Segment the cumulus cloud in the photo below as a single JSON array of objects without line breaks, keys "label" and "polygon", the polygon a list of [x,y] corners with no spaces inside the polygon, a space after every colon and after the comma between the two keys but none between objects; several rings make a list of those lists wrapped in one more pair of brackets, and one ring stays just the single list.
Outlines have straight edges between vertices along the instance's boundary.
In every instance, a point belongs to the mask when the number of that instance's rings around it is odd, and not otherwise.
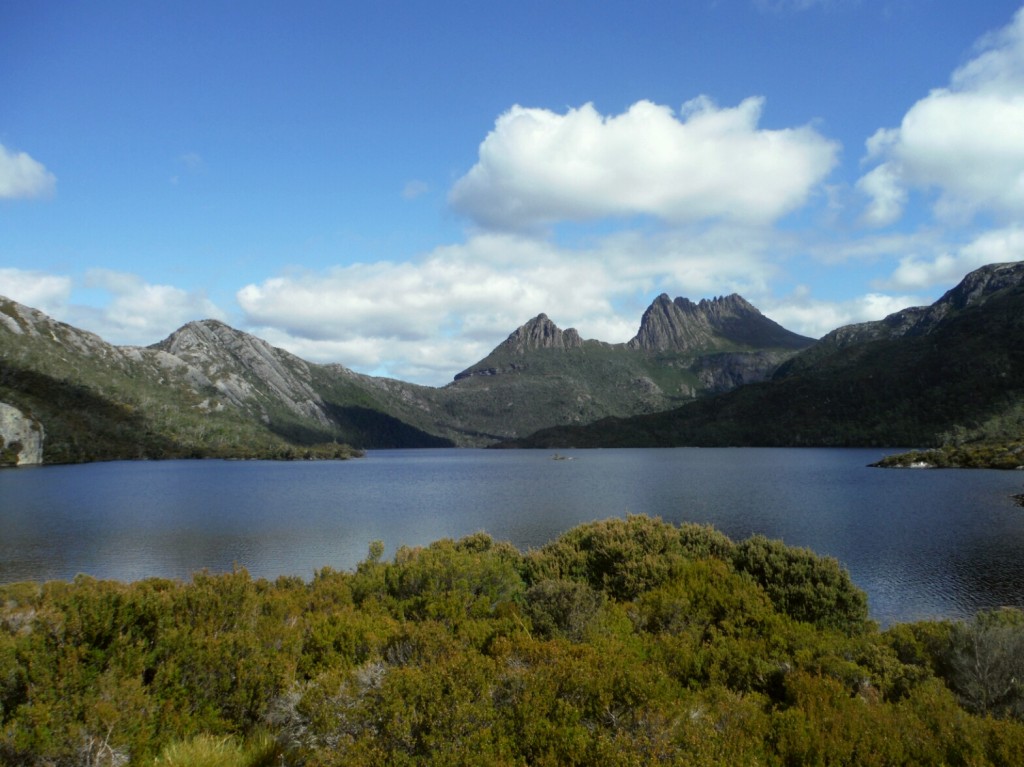
[{"label": "cumulus cloud", "polygon": [[55,189],[56,177],[40,163],[24,152],[12,152],[0,144],[0,199],[34,198],[50,195]]},{"label": "cumulus cloud", "polygon": [[223,319],[226,315],[201,292],[189,291],[169,285],[150,284],[137,275],[109,270],[96,269],[88,272],[85,281],[86,287],[109,295],[109,301],[99,306],[72,306],[66,313],[68,322],[95,332],[109,342],[119,344],[148,344],[156,342],[183,324],[196,319],[209,318]]},{"label": "cumulus cloud", "polygon": [[907,201],[908,195],[899,175],[891,163],[883,163],[859,179],[856,187],[870,198],[870,202],[863,216],[863,221],[872,226],[887,226],[900,218]]},{"label": "cumulus cloud", "polygon": [[785,327],[806,336],[818,338],[839,327],[856,323],[879,320],[895,312],[914,306],[926,304],[931,302],[913,294],[893,295],[878,293],[869,293],[842,301],[830,301],[814,298],[807,286],[802,286],[780,302],[767,303],[760,308],[768,316]]},{"label": "cumulus cloud", "polygon": [[13,268],[0,268],[0,295],[49,314],[54,314],[64,306],[70,295],[72,287],[72,281],[69,277]]},{"label": "cumulus cloud", "polygon": [[981,210],[1012,218],[1024,214],[1024,9],[1020,9],[1007,27],[981,41],[976,56],[953,73],[948,87],[933,90],[906,113],[899,128],[878,130],[868,141],[866,162],[878,164],[859,181],[858,188],[872,199],[864,220],[873,225],[889,225],[900,217],[907,200],[907,189],[936,190],[935,214],[946,219],[969,219]]},{"label": "cumulus cloud", "polygon": [[660,291],[697,298],[736,291],[750,295],[766,289],[772,268],[761,253],[767,245],[764,232],[725,226],[701,232],[673,232],[651,237],[632,232],[609,237],[583,250],[566,249],[549,242],[508,233],[481,233],[463,243],[441,247],[417,262],[360,264],[313,272],[294,272],[243,287],[236,295],[248,327],[273,343],[313,361],[338,361],[357,370],[434,384],[447,383],[453,375],[486,355],[520,324],[544,311],[562,328],[575,327],[584,337],[619,343],[635,335],[643,310]]},{"label": "cumulus cloud", "polygon": [[449,199],[454,208],[485,227],[510,230],[525,229],[566,220],[579,221],[608,217],[651,216],[674,223],[716,219],[769,224],[804,204],[812,190],[835,166],[838,146],[808,126],[778,130],[758,129],[764,103],[762,98],[748,98],[733,108],[720,108],[704,96],[686,103],[678,115],[669,108],[646,101],[637,102],[621,115],[603,116],[590,103],[561,115],[548,110],[515,106],[500,116],[480,147],[478,163],[454,185]]},{"label": "cumulus cloud", "polygon": [[[439,248],[422,262],[358,264],[317,272],[292,273],[245,286],[236,295],[248,323],[273,342],[315,361],[337,360],[357,369],[439,383],[483,356],[517,326],[539,313],[561,307],[566,317],[608,313],[611,307],[598,291],[583,284],[569,290],[579,272],[561,259],[548,259],[552,246],[524,238],[492,235],[475,238],[464,244]],[[514,271],[506,268],[512,261],[519,265]]]},{"label": "cumulus cloud", "polygon": [[960,248],[942,252],[931,257],[914,255],[903,257],[890,277],[876,284],[883,289],[908,290],[923,290],[937,286],[950,287],[959,282],[965,274],[986,264],[1019,261],[1024,253],[1024,227],[1016,224],[1008,227],[985,232]]},{"label": "cumulus cloud", "polygon": [[[10,268],[0,268],[0,294],[41,311],[57,319],[95,333],[113,344],[141,345],[154,343],[189,321],[204,318],[226,319],[226,314],[200,292],[184,290],[173,286],[153,284],[134,274],[102,269],[89,270],[81,281],[70,276]],[[86,288],[99,299],[89,304],[78,303],[76,290]]]}]

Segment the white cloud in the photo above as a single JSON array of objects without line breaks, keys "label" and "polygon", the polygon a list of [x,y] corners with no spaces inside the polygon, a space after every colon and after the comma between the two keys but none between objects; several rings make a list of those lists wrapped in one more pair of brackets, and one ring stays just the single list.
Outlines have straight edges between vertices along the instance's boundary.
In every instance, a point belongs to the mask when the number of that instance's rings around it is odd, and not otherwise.
[{"label": "white cloud", "polygon": [[[151,284],[134,274],[101,269],[89,270],[81,283],[68,276],[9,268],[0,268],[0,294],[45,313],[56,319],[95,333],[107,341],[115,344],[142,345],[154,343],[189,321],[205,318],[225,319],[227,315],[200,292],[188,291],[173,286]],[[88,305],[76,302],[78,288],[87,288],[101,299]]]},{"label": "white cloud", "polygon": [[0,199],[11,199],[40,197],[52,194],[56,185],[56,177],[41,164],[24,152],[13,153],[0,144]]},{"label": "white cloud", "polygon": [[987,264],[1018,261],[1024,258],[1024,227],[1016,225],[983,233],[971,242],[952,252],[946,251],[929,258],[916,255],[901,258],[897,267],[889,278],[877,284],[883,289],[908,290],[923,290],[939,286],[947,288],[959,282],[967,273]]},{"label": "white cloud", "polygon": [[57,312],[64,306],[70,295],[72,287],[72,281],[69,277],[13,268],[0,268],[0,295],[52,315]]},{"label": "white cloud", "polygon": [[584,250],[565,249],[546,241],[510,234],[478,234],[462,244],[440,247],[419,262],[360,264],[316,272],[290,273],[243,287],[236,295],[250,329],[271,342],[312,361],[335,361],[357,370],[433,384],[445,384],[456,373],[485,356],[520,325],[543,311],[562,328],[575,327],[584,338],[623,342],[635,335],[643,311],[660,291],[696,299],[732,292],[751,294],[765,291],[773,268],[762,254],[767,245],[763,230],[724,226],[701,232],[675,232],[653,237],[630,233],[609,237]]},{"label": "white cloud", "polygon": [[780,302],[768,303],[760,307],[764,314],[790,330],[816,339],[839,327],[856,323],[879,320],[895,312],[914,306],[931,303],[915,295],[890,295],[879,293],[870,293],[842,301],[827,301],[813,298],[809,289],[803,286]]},{"label": "white cloud", "polygon": [[1020,9],[1007,27],[981,41],[978,55],[953,73],[948,87],[936,89],[911,107],[898,129],[882,129],[867,141],[867,160],[881,163],[859,181],[858,188],[873,199],[864,219],[875,226],[893,223],[901,214],[908,188],[938,191],[934,211],[942,218],[964,221],[982,210],[1011,218],[1024,214],[1024,9]]},{"label": "white cloud", "polygon": [[111,343],[144,345],[154,343],[187,322],[204,318],[224,319],[225,314],[200,292],[188,291],[173,286],[149,284],[135,274],[97,269],[87,272],[85,286],[110,295],[109,301],[100,306],[72,306],[66,311],[66,321],[95,332]]},{"label": "white cloud", "polygon": [[899,175],[889,163],[883,163],[857,181],[857,188],[872,199],[863,216],[863,221],[872,226],[885,226],[898,220],[902,214],[908,195],[900,180]]},{"label": "white cloud", "polygon": [[[339,361],[352,368],[440,384],[482,357],[516,327],[542,311],[566,317],[608,314],[611,306],[565,258],[553,258],[551,245],[513,236],[489,235],[471,239],[467,244],[441,247],[421,262],[358,264],[315,273],[304,272],[285,275],[242,287],[236,296],[249,324],[274,343],[315,361]],[[510,262],[518,265],[513,271],[507,268]]]},{"label": "white cloud", "polygon": [[601,116],[591,103],[561,115],[547,110],[515,106],[498,118],[494,129],[480,145],[478,163],[455,184],[449,199],[454,208],[486,227],[516,230],[568,220],[578,221],[609,217],[647,215],[675,223],[714,219],[767,224],[802,206],[812,190],[835,166],[838,146],[807,126],[780,130],[758,129],[764,99],[750,97],[734,108],[719,108],[704,96],[686,103],[677,117],[670,108],[645,101],[637,102],[621,115]]}]

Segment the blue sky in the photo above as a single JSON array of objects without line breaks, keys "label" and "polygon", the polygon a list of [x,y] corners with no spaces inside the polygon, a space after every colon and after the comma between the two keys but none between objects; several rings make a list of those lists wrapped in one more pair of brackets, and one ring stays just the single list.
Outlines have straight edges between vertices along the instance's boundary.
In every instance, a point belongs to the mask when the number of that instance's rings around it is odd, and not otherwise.
[{"label": "blue sky", "polygon": [[312,360],[433,385],[444,384],[540,311],[587,338],[624,342],[635,333],[643,311],[660,292],[697,299],[738,292],[784,326],[811,336],[935,299],[980,264],[1024,259],[1024,14],[1018,0],[736,0],[560,2],[45,2],[8,0],[0,5],[0,293],[121,344],[153,344],[187,321],[214,316]]}]

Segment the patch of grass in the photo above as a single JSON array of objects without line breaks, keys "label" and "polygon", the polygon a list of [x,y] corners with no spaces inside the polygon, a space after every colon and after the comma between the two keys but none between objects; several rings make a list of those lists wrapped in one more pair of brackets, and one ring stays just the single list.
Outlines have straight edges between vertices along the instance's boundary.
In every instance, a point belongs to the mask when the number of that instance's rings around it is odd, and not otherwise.
[{"label": "patch of grass", "polygon": [[271,767],[278,755],[278,748],[272,736],[262,732],[243,742],[232,736],[216,736],[204,733],[185,740],[176,741],[166,746],[152,762],[152,767]]}]

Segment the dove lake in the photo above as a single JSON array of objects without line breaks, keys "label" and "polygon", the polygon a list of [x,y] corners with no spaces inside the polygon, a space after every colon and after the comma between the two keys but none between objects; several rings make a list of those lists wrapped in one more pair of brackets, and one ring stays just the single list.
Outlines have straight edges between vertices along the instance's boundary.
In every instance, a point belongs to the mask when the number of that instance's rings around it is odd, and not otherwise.
[{"label": "dove lake", "polygon": [[1024,486],[1024,473],[986,470],[884,470],[867,467],[886,452],[876,449],[682,448],[547,451],[429,450],[369,451],[364,458],[339,462],[186,461],[102,463],[0,470],[0,583],[73,578],[78,574],[128,581],[152,577],[187,578],[199,569],[219,572],[243,566],[255,577],[299,576],[308,579],[319,568],[350,569],[366,557],[370,542],[382,540],[388,557],[401,545],[416,546],[482,531],[522,548],[539,547],[581,522],[645,513],[668,521],[709,523],[737,541],[758,533],[838,559],[868,596],[872,616],[881,623],[940,617],[965,617],[982,608],[1024,604],[1024,511],[1012,499]]}]

